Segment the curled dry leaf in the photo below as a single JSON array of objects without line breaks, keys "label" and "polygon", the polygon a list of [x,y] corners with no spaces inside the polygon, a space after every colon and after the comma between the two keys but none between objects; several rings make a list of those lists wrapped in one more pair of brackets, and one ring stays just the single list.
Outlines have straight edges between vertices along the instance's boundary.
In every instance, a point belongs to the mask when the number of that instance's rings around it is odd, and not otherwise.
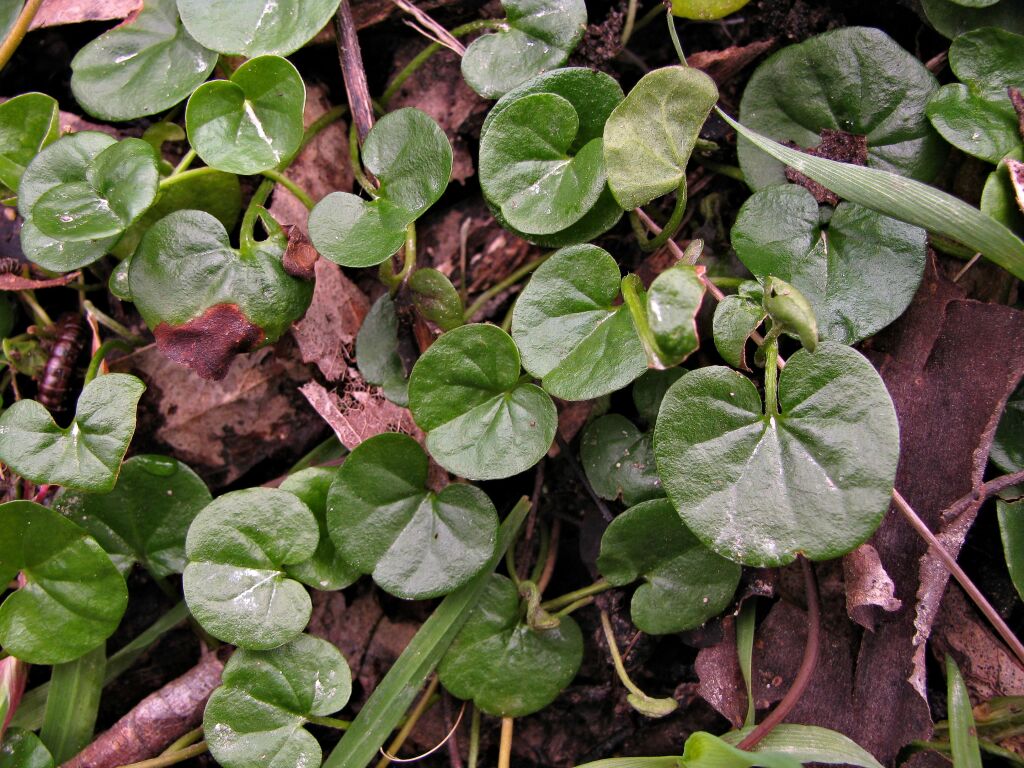
[{"label": "curled dry leaf", "polygon": [[225,377],[235,354],[252,351],[264,341],[264,331],[249,321],[237,305],[224,303],[209,307],[200,315],[178,326],[173,326],[165,322],[159,323],[153,330],[158,349],[171,360],[191,369],[202,378],[218,380]]},{"label": "curled dry leaf", "polygon": [[142,0],[45,0],[30,25],[30,30],[69,24],[127,19],[140,11],[143,5]]},{"label": "curled dry leaf", "polygon": [[882,565],[877,550],[869,544],[863,544],[843,558],[844,578],[846,589],[847,612],[851,619],[866,629],[873,630],[879,618],[879,611],[892,612],[899,610],[902,605],[901,601],[895,597],[895,585]]}]

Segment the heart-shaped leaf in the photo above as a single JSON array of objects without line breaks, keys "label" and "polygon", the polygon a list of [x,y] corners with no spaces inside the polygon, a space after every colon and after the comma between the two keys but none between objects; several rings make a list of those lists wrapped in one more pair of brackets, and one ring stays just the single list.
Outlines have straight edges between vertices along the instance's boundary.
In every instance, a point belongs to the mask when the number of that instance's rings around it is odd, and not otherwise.
[{"label": "heart-shaped leaf", "polygon": [[642,432],[628,419],[618,414],[610,414],[597,419],[586,427],[582,435],[580,448],[581,462],[591,485],[596,493],[603,498],[611,500],[619,499],[620,494],[625,503],[630,506],[648,500],[664,496],[654,457],[652,433]]},{"label": "heart-shaped leaf", "polygon": [[129,269],[130,293],[141,315],[155,334],[158,347],[168,357],[195,370],[199,375],[209,378],[223,378],[232,356],[277,340],[306,311],[312,298],[313,283],[287,275],[281,263],[288,239],[269,217],[264,218],[273,233],[247,251],[233,248],[223,224],[206,212],[188,210],[171,213],[148,229],[131,261]]},{"label": "heart-shaped leaf", "polygon": [[415,108],[404,108],[388,114],[375,124],[367,136],[362,152],[363,165],[381,182],[377,198],[369,202],[351,193],[335,192],[322,199],[311,212],[309,218],[310,237],[320,254],[343,266],[364,267],[379,264],[397,252],[405,242],[407,225],[419,218],[444,192],[452,173],[453,151],[445,133],[429,115]]},{"label": "heart-shaped leaf", "polygon": [[982,27],[995,27],[1019,34],[1024,34],[1024,0],[1002,0],[984,7],[967,7],[950,0],[922,0],[922,8],[927,19],[938,32],[947,38],[953,39],[960,35]]},{"label": "heart-shaped leaf", "polygon": [[408,286],[413,303],[418,313],[423,317],[439,326],[442,330],[447,331],[464,324],[465,320],[464,310],[461,298],[448,277],[436,269],[425,268],[416,270],[409,279]]},{"label": "heart-shaped leaf", "polygon": [[97,540],[122,572],[127,572],[136,561],[140,563],[157,579],[182,571],[185,565],[185,540],[189,526],[199,511],[213,500],[202,479],[185,464],[166,456],[142,455],[133,457],[124,462],[114,490],[106,494],[65,493],[58,499],[58,508],[65,516],[74,521]]},{"label": "heart-shaped leaf", "polygon": [[297,50],[316,35],[330,20],[338,5],[338,0],[235,0],[229,4],[212,3],[207,0],[178,0],[177,5],[184,24],[193,37],[207,47],[224,54],[235,54],[252,58],[266,54],[287,55]]},{"label": "heart-shaped leaf", "polygon": [[817,318],[821,337],[848,345],[872,335],[903,314],[919,287],[927,255],[926,231],[851,203],[840,203],[826,225],[821,225],[818,205],[809,191],[791,184],[758,191],[743,204],[731,234],[738,258],[758,277],[776,276],[792,284],[811,302]]},{"label": "heart-shaped leaf", "polygon": [[587,12],[584,0],[503,0],[502,5],[507,15],[501,31],[479,37],[469,45],[462,59],[462,74],[466,81],[477,93],[486,98],[498,98],[535,76],[562,65],[581,40],[586,29]]},{"label": "heart-shaped leaf", "polygon": [[338,473],[327,500],[329,532],[343,558],[364,573],[372,574],[374,581],[387,592],[406,599],[424,599],[444,595],[464,584],[480,571],[493,555],[498,523],[497,514],[489,498],[477,488],[463,483],[450,484],[436,494],[427,489],[428,459],[420,445],[406,434],[386,433],[368,439],[355,448]]},{"label": "heart-shaped leaf", "polygon": [[892,403],[880,377],[865,358],[849,347],[823,341],[814,354],[802,349],[790,358],[778,382],[781,416],[766,415],[755,384],[742,375],[724,367],[710,367],[687,373],[666,393],[655,430],[655,452],[662,483],[685,523],[707,546],[726,557],[752,566],[775,566],[791,562],[799,552],[812,559],[834,558],[855,548],[872,534],[888,508],[899,451],[898,425]]},{"label": "heart-shaped leaf", "polygon": [[330,715],[345,706],[351,696],[351,673],[344,657],[337,648],[325,640],[304,634],[273,650],[238,650],[229,659],[222,673],[223,684],[215,690],[207,703],[203,719],[204,733],[212,755],[224,768],[294,768],[298,766],[320,766],[322,755],[318,741],[303,727],[311,717]]},{"label": "heart-shaped leaf", "polygon": [[33,732],[20,728],[12,727],[5,731],[0,748],[0,768],[54,768],[53,758],[40,739]]},{"label": "heart-shaped leaf", "polygon": [[150,144],[139,139],[125,139],[104,149],[87,163],[80,178],[77,174],[44,191],[31,206],[32,223],[46,236],[65,241],[93,241],[120,235],[150,207],[156,198],[159,182],[156,153]]},{"label": "heart-shaped leaf", "polygon": [[318,590],[327,591],[342,589],[355,582],[360,574],[342,557],[329,534],[327,520],[328,494],[338,472],[337,468],[312,467],[300,471],[286,478],[279,487],[297,496],[314,513],[319,531],[319,541],[316,550],[311,558],[305,561],[287,566],[286,570],[289,575]]},{"label": "heart-shaped leaf", "polygon": [[168,110],[190,95],[211,73],[217,61],[217,54],[195,41],[182,26],[174,0],[146,0],[140,11],[127,23],[116,27],[90,42],[78,52],[72,61],[71,87],[76,99],[88,113],[105,120],[130,120]]},{"label": "heart-shaped leaf", "polygon": [[299,149],[304,132],[303,115],[305,100],[305,86],[299,73],[290,62],[277,56],[262,56],[246,62],[236,70],[228,81],[220,80],[212,81],[197,88],[189,99],[186,110],[186,126],[189,140],[200,158],[210,166],[221,170],[245,175],[254,174],[277,167],[292,156]]},{"label": "heart-shaped leaf", "polygon": [[538,268],[517,302],[513,313],[512,334],[522,354],[524,367],[534,376],[542,379],[543,388],[555,396],[569,400],[587,400],[621,389],[639,377],[647,369],[647,358],[628,307],[614,304],[619,295],[620,271],[611,255],[595,245],[578,245],[559,250]]},{"label": "heart-shaped leaf", "polygon": [[699,341],[697,334],[696,319],[705,291],[704,284],[700,278],[704,268],[683,264],[679,264],[657,275],[647,293],[646,320],[656,346],[656,352],[659,365],[667,367],[677,365],[698,349]]},{"label": "heart-shaped leaf", "polygon": [[520,598],[513,583],[504,576],[493,574],[473,611],[439,664],[438,671],[441,682],[447,690],[460,699],[471,699],[480,710],[493,716],[508,717],[524,716],[545,708],[574,679],[582,660],[582,634],[572,617],[562,617],[557,628],[540,631],[532,629],[521,619]]},{"label": "heart-shaped leaf", "polygon": [[[938,86],[933,75],[913,56],[877,28],[849,27],[824,33],[801,43],[786,47],[763,62],[749,80],[740,104],[741,122],[749,128],[780,141],[789,140],[804,148],[817,147],[825,129],[866,137],[868,166],[926,181],[933,177],[944,160],[946,149],[924,116],[925,105]],[[746,181],[756,190],[786,182],[784,167],[741,137],[737,150]]]},{"label": "heart-shaped leaf", "polygon": [[1015,472],[1024,469],[1024,383],[1009,398],[999,422],[991,447],[989,457],[996,465],[1006,472]]},{"label": "heart-shaped leaf", "polygon": [[501,329],[491,325],[473,324],[457,328],[441,336],[419,359],[413,369],[409,383],[410,408],[417,424],[427,432],[427,449],[439,464],[454,474],[474,480],[495,479],[512,476],[533,466],[544,456],[554,439],[558,413],[547,392],[521,378],[521,362],[515,342]]},{"label": "heart-shaped leaf", "polygon": [[640,578],[646,582],[635,591],[631,604],[631,617],[636,627],[650,634],[667,634],[695,628],[723,611],[731,601],[739,582],[742,567],[705,548],[682,523],[671,502],[664,498],[637,504],[614,519],[603,535],[597,564],[599,572],[614,586],[624,586]]},{"label": "heart-shaped leaf", "polygon": [[408,402],[408,379],[398,349],[398,320],[393,301],[386,292],[374,303],[359,330],[356,340],[356,360],[360,373],[367,382],[381,387],[386,397],[397,405],[406,406]]},{"label": "heart-shaped leaf", "polygon": [[94,380],[84,387],[78,400],[74,420],[65,428],[58,426],[45,408],[33,399],[14,402],[0,417],[0,459],[15,472],[37,484],[49,484],[103,494],[114,488],[122,460],[134,433],[136,422],[135,409],[146,386],[136,377],[126,374],[107,374]]},{"label": "heart-shaped leaf", "polygon": [[1008,87],[1024,88],[1024,36],[995,28],[982,28],[957,37],[949,48],[949,65],[961,82],[942,86],[930,99],[927,106],[927,114],[936,130],[948,141],[962,151],[996,164],[1007,154],[1021,147],[1022,140],[1018,117],[1008,95]]},{"label": "heart-shaped leaf", "polygon": [[60,136],[59,107],[55,99],[41,93],[25,93],[0,104],[0,183],[17,194],[20,179],[26,168],[38,153]]},{"label": "heart-shaped leaf", "polygon": [[120,573],[100,546],[80,528],[56,512],[33,502],[15,501],[0,505],[0,582],[7,584],[21,572],[26,579],[26,585],[10,593],[0,607],[0,645],[13,656],[33,664],[58,664],[73,660],[101,644],[117,627],[127,605],[127,589]]},{"label": "heart-shaped leaf", "polygon": [[191,524],[186,541],[186,554],[189,560],[184,570],[183,588],[189,609],[202,626],[218,639],[245,648],[264,650],[282,645],[300,633],[309,621],[311,601],[304,587],[286,575],[286,566],[304,562],[314,556],[319,540],[317,521],[308,507],[293,494],[279,489],[250,488],[225,494],[204,508]]},{"label": "heart-shaped leaf", "polygon": [[725,361],[735,368],[748,370],[745,351],[747,340],[765,318],[766,314],[762,304],[763,297],[760,284],[752,281],[745,281],[739,288],[737,294],[725,296],[716,306],[713,321],[713,332],[716,349]]},{"label": "heart-shaped leaf", "polygon": [[701,128],[718,98],[718,90],[713,80],[698,69],[676,66],[656,70],[645,75],[610,115],[604,129],[604,156],[607,168],[609,187],[623,209],[631,210],[679,188],[685,179],[685,170]]}]

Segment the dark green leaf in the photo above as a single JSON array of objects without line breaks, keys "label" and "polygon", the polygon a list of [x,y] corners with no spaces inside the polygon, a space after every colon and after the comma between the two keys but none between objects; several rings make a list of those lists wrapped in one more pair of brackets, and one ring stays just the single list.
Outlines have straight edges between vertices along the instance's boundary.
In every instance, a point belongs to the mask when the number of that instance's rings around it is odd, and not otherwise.
[{"label": "dark green leaf", "polygon": [[308,622],[312,602],[303,586],[286,575],[285,566],[301,563],[314,556],[319,540],[317,521],[307,506],[291,493],[279,489],[251,488],[225,494],[204,508],[191,524],[185,549],[189,560],[184,572],[184,593],[191,612],[204,628],[219,639],[244,648],[266,650],[282,645],[300,633]]},{"label": "dark green leaf", "polygon": [[735,368],[749,370],[746,361],[745,348],[748,339],[766,317],[760,300],[756,301],[741,294],[725,296],[716,306],[713,321],[713,332],[716,349],[725,361]]},{"label": "dark green leaf", "polygon": [[563,64],[582,38],[587,25],[587,10],[583,0],[503,0],[502,5],[507,15],[507,20],[500,31],[479,37],[469,45],[462,59],[462,74],[466,81],[477,93],[486,98],[497,98],[534,77]]},{"label": "dark green leaf", "polygon": [[195,41],[182,26],[174,0],[146,0],[144,6],[128,23],[118,26],[95,39],[79,51],[72,61],[71,87],[76,99],[90,114],[105,120],[130,120],[168,110],[190,95],[211,74],[218,56]]},{"label": "dark green leaf", "polygon": [[634,383],[632,394],[634,403],[641,418],[649,427],[653,427],[658,415],[665,393],[671,385],[687,372],[686,369],[678,367],[664,370],[649,370],[645,373]]},{"label": "dark green leaf", "polygon": [[979,206],[980,210],[1013,232],[1024,233],[1024,212],[1008,167],[1008,162],[1024,156],[1024,145],[1022,147],[999,162],[995,170],[989,174],[984,185]]},{"label": "dark green leaf", "polygon": [[186,465],[169,457],[153,455],[140,455],[124,461],[115,489],[107,494],[64,493],[58,500],[58,509],[84,529],[97,540],[122,572],[128,571],[133,563],[139,562],[156,578],[164,578],[173,573],[180,573],[185,565],[185,539],[189,526],[198,512],[213,499],[203,480]]},{"label": "dark green leaf", "polygon": [[1002,415],[990,450],[990,460],[1006,472],[1015,472],[1024,469],[1024,383],[1009,397]]},{"label": "dark green leaf", "polygon": [[520,598],[513,583],[504,576],[492,574],[480,600],[439,665],[438,672],[443,686],[459,699],[471,699],[482,712],[499,717],[519,717],[535,712],[549,705],[575,676],[582,659],[582,634],[572,617],[562,617],[557,628],[541,631],[533,630],[521,620]]},{"label": "dark green leaf", "polygon": [[29,501],[15,501],[0,505],[0,583],[9,583],[21,571],[27,584],[8,595],[0,608],[0,644],[13,656],[33,664],[58,664],[76,659],[105,641],[116,630],[127,604],[127,591],[123,578],[97,543],[77,526],[54,511]]},{"label": "dark green leaf", "polygon": [[106,665],[106,649],[102,644],[73,661],[55,665],[52,670],[40,737],[55,761],[63,765],[92,741],[103,687]]},{"label": "dark green leaf", "polygon": [[608,184],[620,205],[625,209],[630,210],[679,188],[685,179],[685,170],[700,130],[718,97],[718,91],[713,80],[700,70],[678,66],[672,66],[650,72],[641,79],[609,117],[604,130],[604,154],[608,175]]},{"label": "dark green leaf", "polygon": [[444,595],[465,584],[483,568],[493,554],[498,521],[493,504],[483,491],[463,483],[450,484],[436,494],[427,489],[428,458],[415,439],[400,433],[386,433],[368,439],[356,447],[340,469],[327,500],[329,532],[342,557],[361,572],[371,574],[375,582],[387,592],[406,599],[424,599]]},{"label": "dark green leaf", "polygon": [[954,660],[947,652],[945,659],[947,682],[947,694],[949,722],[949,736],[951,745],[953,765],[957,768],[982,768],[981,754],[970,700],[966,686]]},{"label": "dark green leaf", "polygon": [[330,20],[338,5],[338,0],[235,0],[229,4],[212,3],[207,0],[178,0],[177,4],[186,28],[202,44],[220,53],[242,55],[250,58],[266,54],[287,55],[297,50],[316,35]]},{"label": "dark green leaf", "polygon": [[[750,128],[779,141],[792,141],[802,148],[817,147],[822,129],[838,130],[866,137],[868,166],[926,181],[934,177],[945,157],[945,147],[924,116],[925,103],[938,87],[934,77],[917,59],[878,29],[849,27],[825,33],[779,51],[758,67],[745,89],[740,108],[741,121]],[[758,151],[752,144],[741,137],[738,146],[739,160],[747,182],[756,190],[786,182],[782,164]]]},{"label": "dark green leaf", "polygon": [[1005,561],[1012,581],[1019,595],[1024,599],[1024,500],[1010,502],[999,499],[996,503],[998,519]]},{"label": "dark green leaf", "polygon": [[398,353],[398,321],[393,301],[386,292],[374,303],[359,330],[356,341],[356,360],[360,373],[367,382],[381,387],[386,397],[397,405],[406,406],[408,402],[408,380],[401,358]]},{"label": "dark green leaf", "polygon": [[319,252],[330,260],[347,267],[365,267],[379,264],[399,250],[405,241],[407,225],[419,218],[443,193],[452,174],[453,151],[445,133],[430,116],[415,108],[404,108],[386,115],[374,125],[367,137],[362,150],[363,165],[381,182],[377,198],[369,202],[348,192],[335,192],[322,199],[309,214],[310,237]]},{"label": "dark green leaf", "polygon": [[682,768],[681,758],[672,756],[663,756],[659,757],[630,757],[612,758],[589,762],[576,768]]},{"label": "dark green leaf", "polygon": [[699,345],[696,323],[696,316],[701,304],[705,290],[696,268],[689,265],[679,264],[659,274],[652,283],[647,294],[647,320],[657,346],[657,357],[665,367],[677,365],[695,351]]},{"label": "dark green leaf", "polygon": [[53,758],[37,736],[30,731],[19,728],[10,728],[5,733],[0,748],[0,768],[54,768]]},{"label": "dark green leaf", "polygon": [[217,80],[198,87],[189,99],[186,110],[186,126],[190,142],[197,153],[209,165],[220,170],[241,174],[254,174],[277,167],[292,157],[299,148],[304,133],[303,118],[305,87],[301,76],[290,62],[277,56],[262,56],[246,62],[233,73],[229,81]]},{"label": "dark green leaf", "polygon": [[673,633],[695,628],[724,610],[732,600],[740,579],[741,567],[705,548],[683,524],[671,502],[664,498],[637,504],[613,520],[603,535],[597,566],[601,574],[614,586],[624,586],[640,578],[647,582],[635,590],[631,605],[632,621],[639,629],[650,634]]},{"label": "dark green leaf", "polygon": [[34,400],[21,400],[11,405],[0,417],[0,459],[14,471],[38,484],[51,484],[88,492],[104,493],[113,489],[121,463],[135,429],[137,404],[146,386],[136,377],[125,374],[108,374],[95,379],[83,389],[78,401],[74,420],[65,428],[58,426],[45,408]]},{"label": "dark green leaf", "polygon": [[950,39],[980,27],[997,27],[1019,34],[1024,34],[1024,0],[1003,0],[982,8],[969,8],[950,0],[922,0],[922,6],[928,20],[940,34]]},{"label": "dark green leaf", "polygon": [[490,325],[474,324],[460,327],[441,336],[418,360],[411,374],[409,385],[410,409],[418,425],[427,432],[427,449],[437,462],[454,474],[476,480],[508,477],[530,468],[544,456],[553,441],[557,424],[557,413],[551,398],[540,388],[521,379],[520,357],[514,341],[499,328]]},{"label": "dark green leaf", "polygon": [[[751,750],[756,753],[767,752],[787,755],[803,763],[843,764],[868,768],[882,768],[881,764],[868,752],[843,734],[822,727],[783,723],[776,726]],[[724,734],[720,739],[732,745],[739,744],[751,731],[752,727]]]},{"label": "dark green leaf", "polygon": [[619,296],[620,270],[610,254],[594,245],[579,245],[560,250],[538,268],[516,303],[513,315],[512,334],[521,351],[524,367],[534,376],[542,379],[543,388],[555,396],[569,400],[587,400],[623,388],[640,376],[647,369],[647,359],[628,307],[613,304]]},{"label": "dark green leaf", "polygon": [[346,562],[339,552],[329,534],[327,523],[327,507],[329,490],[338,473],[338,468],[310,467],[289,476],[279,487],[295,495],[308,506],[316,518],[319,531],[319,543],[311,559],[286,567],[289,575],[318,590],[327,591],[342,589],[358,580],[359,572]]},{"label": "dark green leaf", "polygon": [[303,727],[310,717],[330,715],[343,707],[351,696],[351,674],[345,658],[337,648],[325,640],[304,634],[273,650],[237,650],[225,666],[222,675],[223,685],[214,692],[206,706],[203,723],[205,736],[212,755],[224,768],[294,768],[298,766],[320,766],[321,750],[316,739]]},{"label": "dark green leaf", "polygon": [[461,298],[449,279],[435,268],[417,269],[410,277],[408,284],[413,303],[420,315],[439,326],[442,330],[447,331],[464,324],[465,320]]},{"label": "dark green leaf", "polygon": [[802,349],[789,359],[779,382],[780,417],[764,415],[760,394],[749,379],[725,367],[708,367],[684,375],[666,394],[655,431],[655,452],[664,487],[688,527],[714,551],[745,564],[761,566],[787,564],[800,552],[812,559],[830,559],[850,551],[871,535],[888,508],[899,450],[898,427],[892,403],[879,375],[857,351],[831,342],[822,342],[814,354]]},{"label": "dark green leaf", "polygon": [[642,433],[627,419],[617,413],[598,418],[586,427],[582,435],[580,447],[581,461],[589,481],[595,492],[604,499],[615,500],[621,495],[627,506],[664,495],[655,462],[651,432]]},{"label": "dark green leaf", "polygon": [[41,93],[25,93],[0,104],[0,183],[16,194],[20,178],[31,161],[39,152],[60,136],[59,107],[55,99]]}]

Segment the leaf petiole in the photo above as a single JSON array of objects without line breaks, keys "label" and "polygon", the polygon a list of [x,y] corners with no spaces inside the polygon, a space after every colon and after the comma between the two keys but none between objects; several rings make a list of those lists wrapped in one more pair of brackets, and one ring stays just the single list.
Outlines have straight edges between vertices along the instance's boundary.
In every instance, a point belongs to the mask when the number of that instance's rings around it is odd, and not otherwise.
[{"label": "leaf petiole", "polygon": [[547,601],[541,604],[541,608],[547,611],[551,611],[558,610],[583,598],[599,594],[612,588],[614,586],[606,580],[602,578],[592,584],[577,590],[562,595]]},{"label": "leaf petiole", "polygon": [[117,349],[128,352],[133,350],[134,346],[123,339],[107,339],[97,350],[94,354],[85,375],[83,386],[87,385],[95,379],[105,358],[112,350]]}]

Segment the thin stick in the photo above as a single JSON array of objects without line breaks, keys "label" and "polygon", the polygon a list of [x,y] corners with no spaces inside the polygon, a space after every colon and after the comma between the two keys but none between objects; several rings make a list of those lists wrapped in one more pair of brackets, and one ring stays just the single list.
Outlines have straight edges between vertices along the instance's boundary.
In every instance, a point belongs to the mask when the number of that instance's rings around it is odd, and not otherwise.
[{"label": "thin stick", "polygon": [[819,653],[820,621],[820,608],[817,584],[813,570],[808,560],[800,554],[799,556],[804,578],[807,606],[808,633],[801,665],[795,678],[788,691],[772,712],[739,743],[738,748],[742,750],[749,750],[771,732],[789,713],[806,690],[814,671]]},{"label": "thin stick", "polygon": [[461,57],[465,54],[466,48],[445,28],[408,0],[392,0],[394,4],[414,17],[419,24],[405,22],[429,39],[451,50]]},{"label": "thin stick", "polygon": [[1024,647],[1005,622],[938,539],[899,492],[894,488],[892,495],[894,505],[914,529],[929,545],[946,568],[969,596],[1021,663],[1024,663]]},{"label": "thin stick", "polygon": [[467,701],[463,703],[458,716],[455,722],[446,735],[443,740],[426,752],[411,758],[399,758],[381,749],[386,759],[395,763],[409,763],[416,762],[430,756],[445,746],[455,733],[461,723],[465,710]]},{"label": "thin stick", "polygon": [[965,509],[973,504],[980,504],[1006,489],[1024,482],[1024,470],[1022,470],[995,478],[982,484],[965,495],[949,506],[942,514],[942,519],[946,520],[958,515]]},{"label": "thin stick", "polygon": [[5,39],[0,47],[0,71],[5,67],[24,38],[28,31],[31,23],[42,4],[43,0],[28,0]]},{"label": "thin stick", "polygon": [[513,733],[514,723],[514,719],[509,717],[502,718],[500,740],[500,744],[498,764],[498,768],[510,768],[510,763]]},{"label": "thin stick", "polygon": [[335,19],[336,34],[340,61],[349,104],[361,144],[374,124],[374,113],[354,21],[348,0],[341,0]]},{"label": "thin stick", "polygon": [[427,709],[430,701],[437,689],[439,684],[438,675],[433,675],[425,691],[411,712],[400,730],[386,751],[381,747],[382,759],[376,764],[376,768],[385,768],[394,760],[391,756],[399,751],[420,718]]},{"label": "thin stick", "polygon": [[980,258],[982,254],[978,251],[957,273],[953,279],[954,284],[957,282],[969,271]]}]

